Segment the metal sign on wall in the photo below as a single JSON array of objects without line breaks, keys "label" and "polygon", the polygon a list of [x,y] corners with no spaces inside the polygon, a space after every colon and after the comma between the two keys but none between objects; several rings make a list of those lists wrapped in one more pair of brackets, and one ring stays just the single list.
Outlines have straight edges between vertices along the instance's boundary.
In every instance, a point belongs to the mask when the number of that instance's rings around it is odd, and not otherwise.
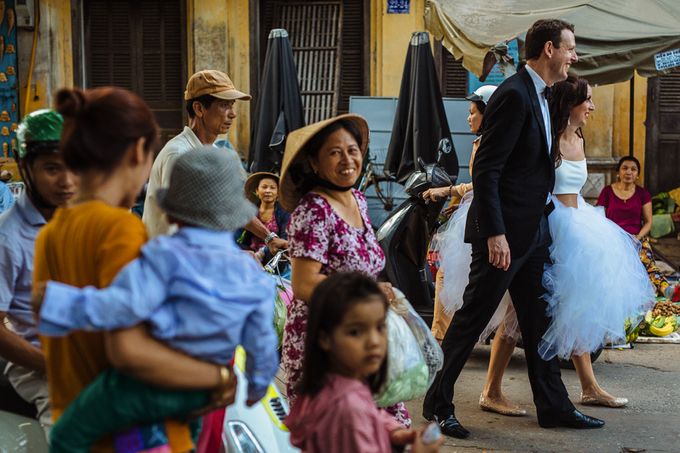
[{"label": "metal sign on wall", "polygon": [[14,158],[17,149],[16,132],[18,121],[18,86],[17,63],[17,39],[16,16],[14,8],[15,0],[0,1],[0,144],[3,158]]},{"label": "metal sign on wall", "polygon": [[387,14],[410,14],[410,0],[387,0]]},{"label": "metal sign on wall", "polygon": [[661,71],[671,69],[680,66],[680,49],[674,49],[666,52],[658,53],[654,55],[655,61],[655,66],[658,71]]}]

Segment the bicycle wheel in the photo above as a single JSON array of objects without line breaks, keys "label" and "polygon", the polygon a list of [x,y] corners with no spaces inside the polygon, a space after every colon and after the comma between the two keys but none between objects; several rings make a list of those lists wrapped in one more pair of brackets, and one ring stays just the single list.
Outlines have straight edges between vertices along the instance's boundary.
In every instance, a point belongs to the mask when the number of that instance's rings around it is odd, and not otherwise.
[{"label": "bicycle wheel", "polygon": [[373,228],[377,229],[382,225],[396,207],[409,197],[405,192],[403,186],[394,181],[388,179],[384,177],[379,177],[374,175],[369,182],[364,193],[367,203],[369,215]]}]

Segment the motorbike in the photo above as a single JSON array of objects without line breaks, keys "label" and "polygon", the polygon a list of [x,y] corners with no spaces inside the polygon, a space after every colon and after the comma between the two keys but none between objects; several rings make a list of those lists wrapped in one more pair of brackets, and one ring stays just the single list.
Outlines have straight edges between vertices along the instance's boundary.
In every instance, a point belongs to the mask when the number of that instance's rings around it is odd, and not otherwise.
[{"label": "motorbike", "polygon": [[409,197],[397,207],[378,230],[376,235],[386,257],[385,275],[392,285],[400,289],[425,321],[431,324],[434,306],[434,282],[426,259],[430,240],[439,223],[439,215],[445,201],[431,202],[423,200],[422,195],[427,189],[450,186],[456,181],[438,163],[426,164],[419,158],[420,169],[409,176],[404,186],[405,191]]},{"label": "motorbike", "polygon": [[275,384],[271,383],[264,398],[251,407],[247,407],[247,379],[244,375],[246,355],[243,349],[239,347],[236,352],[233,369],[237,378],[237,388],[235,402],[227,408],[222,435],[223,452],[246,453],[261,453],[272,452],[291,453],[300,451],[291,445],[289,438],[289,433],[284,421],[289,412],[289,408],[286,400],[281,394]]},{"label": "motorbike", "polygon": [[0,357],[0,452],[20,452],[27,451],[39,453],[48,451],[48,446],[45,434],[39,422],[35,419],[36,413],[35,406],[25,402],[15,391],[1,370],[5,369],[6,361]]}]

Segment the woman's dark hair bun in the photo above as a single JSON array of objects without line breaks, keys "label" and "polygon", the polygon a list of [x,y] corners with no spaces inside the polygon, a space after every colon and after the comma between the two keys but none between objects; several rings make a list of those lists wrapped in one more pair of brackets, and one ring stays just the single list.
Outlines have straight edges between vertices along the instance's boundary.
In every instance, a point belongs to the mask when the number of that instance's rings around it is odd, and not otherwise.
[{"label": "woman's dark hair bun", "polygon": [[65,88],[59,90],[56,95],[56,111],[66,118],[78,116],[77,115],[84,109],[86,101],[84,92],[77,88],[71,89]]},{"label": "woman's dark hair bun", "polygon": [[145,139],[145,152],[150,153],[155,151],[159,136],[159,130],[153,113],[145,102],[138,95],[125,89],[116,87],[99,87],[86,90],[76,88],[59,90],[55,99],[56,110],[63,115],[65,120],[60,145],[60,149],[67,166],[77,172],[92,170],[111,172],[119,165],[129,148],[141,138]]}]

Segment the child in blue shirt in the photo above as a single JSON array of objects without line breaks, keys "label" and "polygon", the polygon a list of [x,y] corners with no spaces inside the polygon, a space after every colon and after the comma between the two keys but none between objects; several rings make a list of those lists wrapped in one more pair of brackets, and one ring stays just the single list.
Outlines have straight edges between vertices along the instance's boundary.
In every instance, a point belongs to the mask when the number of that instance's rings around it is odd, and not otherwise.
[{"label": "child in blue shirt", "polygon": [[[234,240],[234,232],[255,216],[255,207],[245,199],[238,160],[210,146],[182,155],[173,166],[169,188],[157,191],[159,203],[170,219],[181,227],[174,235],[157,237],[142,248],[141,256],[126,266],[107,289],[77,288],[55,282],[46,284],[40,314],[39,332],[45,336],[62,336],[74,330],[108,330],[130,327],[143,322],[148,324],[152,336],[194,357],[219,364],[229,364],[237,345],[242,344],[247,354],[248,403],[253,404],[262,398],[278,367],[277,340],[273,325],[275,282],[251,257],[239,249]],[[68,407],[53,429],[51,435],[51,451],[85,451],[102,436],[132,426],[172,417],[185,417],[208,402],[206,392],[171,391],[159,389],[111,370],[99,377]],[[115,439],[118,451],[140,451],[129,447],[135,443],[128,433]]]}]

